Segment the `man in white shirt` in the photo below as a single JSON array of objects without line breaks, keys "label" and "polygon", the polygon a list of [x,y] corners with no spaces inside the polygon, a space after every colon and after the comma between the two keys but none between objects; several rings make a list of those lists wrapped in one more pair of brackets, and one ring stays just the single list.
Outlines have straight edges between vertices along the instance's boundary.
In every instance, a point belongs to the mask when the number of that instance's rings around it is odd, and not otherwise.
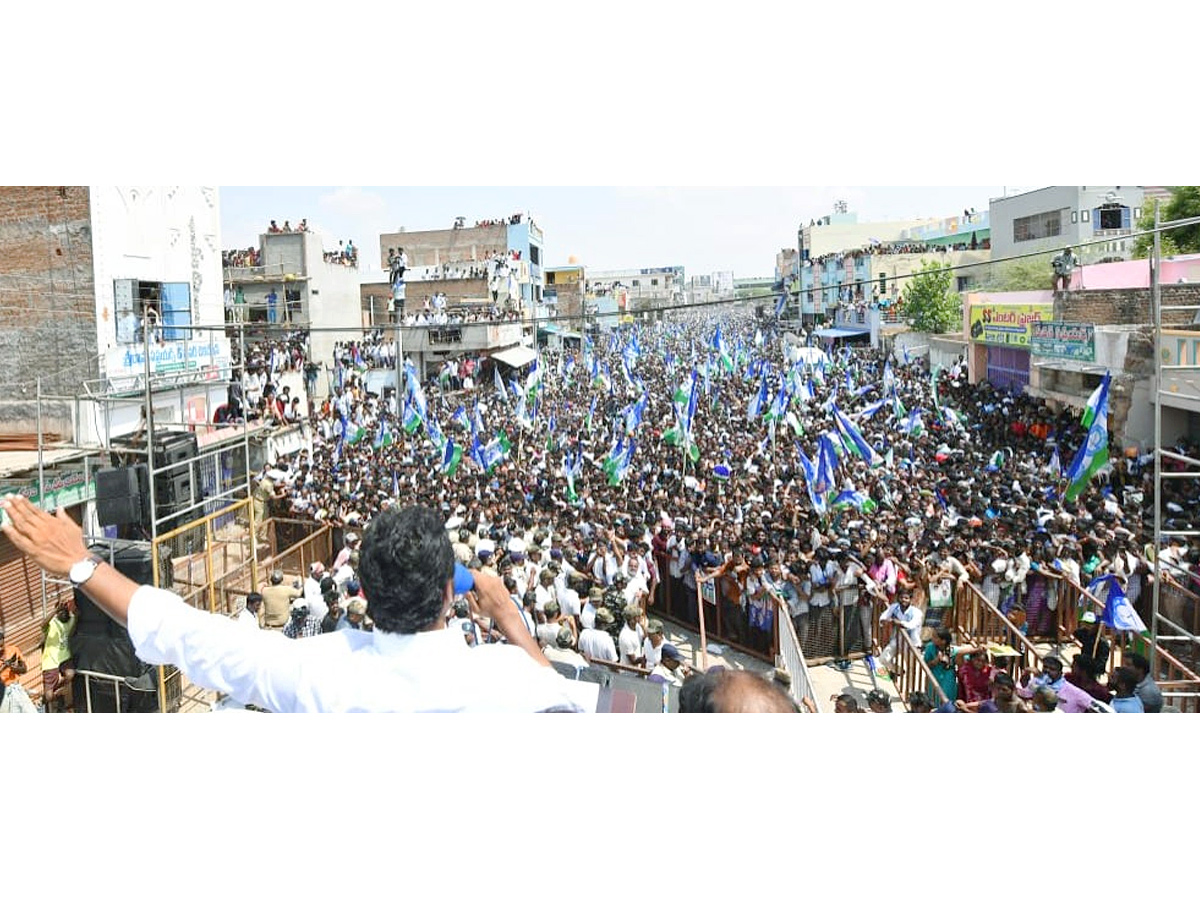
[{"label": "man in white shirt", "polygon": [[261,627],[259,621],[263,599],[262,594],[255,592],[247,593],[244,607],[238,614],[236,618],[238,623],[257,630]]},{"label": "man in white shirt", "polygon": [[[376,630],[347,629],[291,642],[187,605],[177,594],[134,582],[88,552],[81,529],[64,514],[52,516],[18,496],[0,500],[10,519],[2,532],[35,563],[56,577],[66,577],[118,623],[126,626],[137,657],[152,665],[173,664],[193,683],[274,712],[531,711],[579,709],[566,685],[521,625],[502,585],[496,580],[462,571],[467,583],[461,587],[441,515],[428,508],[389,509],[373,519],[364,542],[361,574]],[[509,643],[472,648],[443,625],[455,594],[470,590],[477,613],[493,619]]]},{"label": "man in white shirt", "polygon": [[661,661],[662,649],[665,645],[665,638],[663,632],[663,623],[657,619],[649,619],[646,623],[646,635],[642,649],[642,655],[645,661],[643,666],[648,669],[652,669]]},{"label": "man in white shirt", "polygon": [[896,602],[889,605],[880,618],[880,624],[892,622],[894,627],[892,636],[882,655],[882,664],[889,669],[899,650],[900,633],[902,629],[917,648],[921,648],[920,634],[923,622],[923,612],[911,604],[911,594],[906,588],[901,588],[898,593]]},{"label": "man in white shirt", "polygon": [[579,637],[579,651],[590,659],[613,662],[618,662],[617,649],[610,634],[604,630],[604,626],[613,624],[613,614],[606,608],[599,608],[595,614],[595,627],[585,626]]},{"label": "man in white shirt", "polygon": [[642,626],[643,614],[640,608],[635,606],[626,607],[624,612],[625,624],[621,630],[618,639],[619,662],[624,665],[636,667],[642,666],[645,660],[641,652],[646,633]]},{"label": "man in white shirt", "polygon": [[598,587],[594,587],[589,590],[588,598],[579,615],[580,624],[583,629],[589,629],[594,627],[597,614],[602,607],[603,601],[603,590]]},{"label": "man in white shirt", "polygon": [[548,603],[554,600],[558,606],[554,589],[554,573],[548,569],[544,569],[539,576],[539,583],[535,589],[536,602],[535,603],[535,609],[540,612],[545,610]]}]

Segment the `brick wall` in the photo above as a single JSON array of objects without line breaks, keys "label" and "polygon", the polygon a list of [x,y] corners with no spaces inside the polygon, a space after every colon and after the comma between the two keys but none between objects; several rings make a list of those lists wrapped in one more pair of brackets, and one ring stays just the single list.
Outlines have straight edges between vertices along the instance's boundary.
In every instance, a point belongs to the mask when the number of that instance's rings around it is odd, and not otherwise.
[{"label": "brick wall", "polygon": [[[81,392],[81,380],[99,377],[89,192],[87,187],[0,187],[0,358],[6,362],[0,370],[0,432],[29,433],[36,431],[35,378],[42,376],[42,393],[73,396]],[[69,432],[70,404],[45,402],[42,409],[46,431]]]},{"label": "brick wall", "polygon": [[[1055,293],[1054,318],[1058,321],[1099,325],[1144,324],[1153,322],[1150,288],[1128,288],[1130,289],[1092,290]],[[1185,325],[1191,322],[1195,311],[1169,312],[1166,307],[1173,304],[1200,304],[1200,285],[1165,284],[1160,287],[1164,310],[1163,325]]]}]

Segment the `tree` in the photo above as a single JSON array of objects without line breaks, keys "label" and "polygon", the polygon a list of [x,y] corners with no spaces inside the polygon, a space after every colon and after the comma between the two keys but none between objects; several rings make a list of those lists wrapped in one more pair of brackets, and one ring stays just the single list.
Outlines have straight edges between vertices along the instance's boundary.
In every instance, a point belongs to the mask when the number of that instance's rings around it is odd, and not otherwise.
[{"label": "tree", "polygon": [[918,273],[908,280],[902,295],[904,314],[909,318],[911,325],[916,331],[934,334],[941,334],[961,327],[962,315],[961,300],[958,294],[951,290],[953,276],[949,266],[926,260]]},{"label": "tree", "polygon": [[1052,260],[1055,253],[1046,253],[1027,258],[991,264],[988,268],[988,274],[973,290],[996,292],[1042,290],[1050,290],[1053,286]]},{"label": "tree", "polygon": [[[1160,225],[1184,219],[1200,217],[1200,186],[1181,186],[1170,188],[1172,198],[1160,208]],[[1161,233],[1160,244],[1163,256],[1200,252],[1200,224],[1193,224]],[[1148,258],[1154,245],[1152,231],[1154,220],[1152,204],[1148,203],[1143,206],[1140,222],[1142,231],[1136,239],[1133,252],[1135,258]]]}]

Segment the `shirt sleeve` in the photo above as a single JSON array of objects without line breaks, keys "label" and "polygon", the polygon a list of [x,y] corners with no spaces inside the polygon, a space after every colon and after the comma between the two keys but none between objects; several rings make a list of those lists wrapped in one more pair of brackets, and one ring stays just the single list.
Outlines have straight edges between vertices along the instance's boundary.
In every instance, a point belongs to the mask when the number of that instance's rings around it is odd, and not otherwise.
[{"label": "shirt sleeve", "polygon": [[138,657],[149,664],[172,664],[199,686],[228,694],[240,702],[254,704],[277,712],[298,711],[297,696],[302,686],[300,642],[283,639],[273,633],[241,627],[231,619],[201,611],[187,605],[174,593],[144,585],[135,590],[128,609],[128,631]]}]

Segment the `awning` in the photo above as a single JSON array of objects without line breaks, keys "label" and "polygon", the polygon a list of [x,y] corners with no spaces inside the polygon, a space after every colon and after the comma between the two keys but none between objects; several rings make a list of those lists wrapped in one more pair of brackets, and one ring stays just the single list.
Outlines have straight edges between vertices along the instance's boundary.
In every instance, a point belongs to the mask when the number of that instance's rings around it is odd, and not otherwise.
[{"label": "awning", "polygon": [[835,339],[857,337],[871,334],[869,327],[839,327],[818,329],[813,332],[818,337]]},{"label": "awning", "polygon": [[491,354],[491,358],[514,368],[519,368],[532,362],[536,357],[536,353],[532,348],[521,346],[516,346]]}]

